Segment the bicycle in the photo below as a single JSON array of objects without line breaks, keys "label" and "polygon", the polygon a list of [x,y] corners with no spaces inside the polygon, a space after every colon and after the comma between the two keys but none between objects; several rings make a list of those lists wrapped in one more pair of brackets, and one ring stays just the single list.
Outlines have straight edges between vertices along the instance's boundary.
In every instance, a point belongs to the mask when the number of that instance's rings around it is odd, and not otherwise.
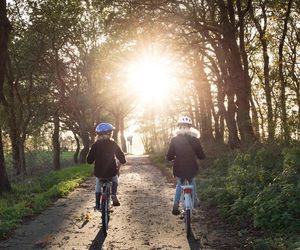
[{"label": "bicycle", "polygon": [[185,224],[185,228],[187,236],[190,236],[191,234],[191,223],[192,213],[194,206],[194,200],[193,189],[193,185],[190,185],[190,181],[186,179],[185,178],[182,182],[181,180],[181,188],[182,192],[181,193],[181,197],[180,201],[182,202],[184,220]]},{"label": "bicycle", "polygon": [[102,227],[105,235],[107,235],[109,219],[110,219],[110,200],[112,184],[112,178],[108,178],[110,179],[101,179],[101,184],[102,182],[101,189],[101,200],[100,198],[101,204],[101,211]]}]

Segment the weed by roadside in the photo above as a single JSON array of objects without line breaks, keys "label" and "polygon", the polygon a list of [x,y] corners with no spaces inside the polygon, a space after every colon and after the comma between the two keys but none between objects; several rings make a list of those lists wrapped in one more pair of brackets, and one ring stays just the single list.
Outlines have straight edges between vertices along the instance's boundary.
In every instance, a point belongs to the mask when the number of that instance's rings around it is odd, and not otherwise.
[{"label": "weed by roadside", "polygon": [[253,249],[296,249],[299,245],[300,209],[300,188],[300,148],[292,146],[287,147],[275,144],[270,145],[264,144],[245,150],[236,151],[234,157],[230,159],[225,155],[217,157],[212,163],[205,173],[200,173],[198,177],[198,185],[200,196],[214,206],[218,207],[223,219],[231,223],[239,225],[247,230],[247,232],[254,231],[254,236],[250,237],[246,245]]},{"label": "weed by roadside", "polygon": [[85,180],[92,172],[92,165],[81,165],[75,167],[65,168],[59,171],[52,171],[42,176],[29,179],[25,182],[12,184],[12,192],[2,194],[0,197],[0,239],[4,238],[15,228],[22,222],[24,218],[29,217],[40,212],[52,202],[58,198],[63,197]]}]

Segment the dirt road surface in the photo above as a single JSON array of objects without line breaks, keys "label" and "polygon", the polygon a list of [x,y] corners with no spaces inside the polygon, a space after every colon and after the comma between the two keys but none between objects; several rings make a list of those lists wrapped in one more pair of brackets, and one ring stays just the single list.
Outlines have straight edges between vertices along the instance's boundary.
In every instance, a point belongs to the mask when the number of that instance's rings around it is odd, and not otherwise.
[{"label": "dirt road surface", "polygon": [[14,235],[8,240],[0,242],[0,249],[68,249],[72,250],[79,249],[147,249],[151,250],[160,249],[239,249],[239,240],[235,232],[218,222],[215,216],[207,213],[205,206],[201,207],[195,214],[192,221],[193,235],[187,239],[185,234],[183,220],[171,214],[173,196],[174,192],[174,184],[169,182],[161,173],[159,169],[150,164],[148,158],[144,156],[130,156],[128,164],[122,167],[119,183],[119,199],[122,206],[113,209],[109,226],[108,236],[104,236],[101,225],[101,213],[94,210],[94,177],[90,178],[78,188],[72,192],[65,198],[60,199],[38,216],[27,221],[15,231]]}]

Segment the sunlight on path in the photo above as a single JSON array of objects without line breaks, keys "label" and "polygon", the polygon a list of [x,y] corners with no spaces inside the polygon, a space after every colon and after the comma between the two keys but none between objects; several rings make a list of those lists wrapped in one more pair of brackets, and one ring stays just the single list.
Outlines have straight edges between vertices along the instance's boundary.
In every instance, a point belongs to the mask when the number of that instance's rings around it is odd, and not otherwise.
[{"label": "sunlight on path", "polygon": [[145,157],[132,157],[129,162],[130,165],[124,166],[120,178],[120,198],[121,206],[115,209],[116,213],[112,215],[111,225],[111,229],[103,245],[103,249],[190,249],[185,235],[182,221],[175,217],[171,214],[172,200],[174,189],[173,185],[167,184],[165,179],[161,174],[159,170],[150,165]]}]

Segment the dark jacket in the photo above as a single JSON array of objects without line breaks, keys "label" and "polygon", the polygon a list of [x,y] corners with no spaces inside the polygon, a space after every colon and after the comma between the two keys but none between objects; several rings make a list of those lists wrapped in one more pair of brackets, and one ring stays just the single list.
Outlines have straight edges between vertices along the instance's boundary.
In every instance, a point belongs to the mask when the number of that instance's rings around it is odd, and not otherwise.
[{"label": "dark jacket", "polygon": [[97,140],[92,146],[88,154],[87,159],[87,163],[91,164],[95,162],[94,173],[95,176],[99,178],[109,178],[114,176],[117,175],[117,167],[115,157],[119,160],[121,164],[125,164],[126,162],[125,156],[118,145],[113,140],[109,139],[104,139],[100,140]]},{"label": "dark jacket", "polygon": [[191,178],[197,175],[199,166],[198,165],[196,157],[199,159],[204,159],[205,155],[202,149],[199,139],[195,137],[188,134],[179,134],[172,138],[165,158],[169,161],[173,161],[173,172],[174,176],[184,178]]}]

